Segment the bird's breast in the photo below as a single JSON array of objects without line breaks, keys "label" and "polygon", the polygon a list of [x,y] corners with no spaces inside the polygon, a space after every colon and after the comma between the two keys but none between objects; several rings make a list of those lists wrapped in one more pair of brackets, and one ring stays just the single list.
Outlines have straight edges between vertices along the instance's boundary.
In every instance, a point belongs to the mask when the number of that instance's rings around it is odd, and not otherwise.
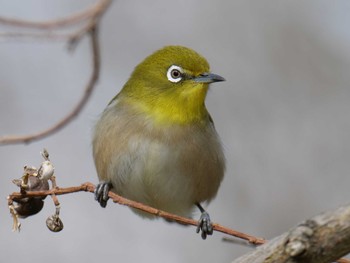
[{"label": "bird's breast", "polygon": [[115,115],[107,112],[101,119],[114,118],[114,124],[106,128],[101,124],[97,124],[96,129],[101,128],[97,138],[95,131],[94,146],[94,153],[97,170],[101,179],[111,181],[117,193],[134,200],[145,203],[160,209],[186,216],[196,202],[210,201],[216,194],[223,176],[225,167],[221,144],[213,125],[209,122],[204,124],[157,126],[150,119],[138,115],[126,117],[122,114]]}]

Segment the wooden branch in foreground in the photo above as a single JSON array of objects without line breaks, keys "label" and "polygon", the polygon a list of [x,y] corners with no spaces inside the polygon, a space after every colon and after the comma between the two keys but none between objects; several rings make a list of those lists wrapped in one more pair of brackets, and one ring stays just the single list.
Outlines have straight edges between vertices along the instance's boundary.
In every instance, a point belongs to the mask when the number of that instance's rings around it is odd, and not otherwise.
[{"label": "wooden branch in foreground", "polygon": [[350,252],[350,204],[339,208],[333,211],[329,211],[316,216],[300,224],[286,233],[275,238],[251,252],[233,261],[232,263],[261,263],[259,262],[270,263],[327,263],[335,261],[341,263],[350,262],[350,260],[344,258],[338,259]]},{"label": "wooden branch in foreground", "polygon": [[[138,209],[145,212],[176,222],[180,224],[187,225],[197,226],[198,221],[191,219],[172,214],[143,204],[138,202],[133,201],[120,196],[110,191],[108,195],[113,202],[123,205]],[[60,195],[73,193],[83,191],[94,193],[95,187],[92,183],[87,182],[79,186],[74,187],[62,188],[57,187],[51,189],[47,191],[36,191],[26,192],[25,194],[16,192],[8,196],[8,200],[9,204],[19,199],[27,197],[36,197],[52,195]],[[265,243],[264,239],[255,237],[241,232],[230,229],[218,224],[213,224],[213,230],[224,233],[238,238],[243,239],[254,245],[259,245]]]}]

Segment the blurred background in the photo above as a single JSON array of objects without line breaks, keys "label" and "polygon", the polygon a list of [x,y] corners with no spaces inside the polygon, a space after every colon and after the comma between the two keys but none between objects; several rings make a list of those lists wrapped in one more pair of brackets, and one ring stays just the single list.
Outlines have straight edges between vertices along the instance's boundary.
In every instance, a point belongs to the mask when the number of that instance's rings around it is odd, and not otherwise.
[{"label": "blurred background", "polygon": [[[146,56],[165,45],[178,44],[193,48],[207,58],[213,71],[225,77],[227,81],[213,85],[207,99],[207,105],[224,144],[228,164],[226,175],[217,197],[207,208],[213,220],[223,225],[264,238],[271,238],[284,232],[301,221],[321,212],[348,203],[350,198],[350,116],[350,70],[350,2],[346,0],[331,1],[321,0],[300,1],[258,0],[211,1],[207,0],[165,1],[157,0],[141,1],[114,1],[102,20],[100,30],[102,61],[100,81],[91,99],[76,119],[61,131],[45,139],[26,145],[9,145],[0,147],[1,200],[0,205],[1,217],[0,232],[1,260],[5,262],[90,262],[94,261],[143,262],[229,262],[252,249],[222,241],[223,234],[218,233],[204,241],[195,232],[195,228],[166,223],[162,220],[149,221],[136,216],[128,208],[110,203],[106,209],[101,209],[90,193],[78,193],[59,197],[62,206],[61,215],[65,228],[61,233],[52,233],[45,226],[45,219],[54,212],[54,206],[48,197],[43,212],[22,221],[21,233],[11,233],[12,220],[7,207],[6,196],[17,189],[10,181],[22,175],[24,164],[39,166],[42,160],[39,152],[46,147],[55,166],[58,184],[62,187],[75,186],[87,181],[96,183],[97,179],[91,153],[91,134],[94,123],[108,102],[121,88],[136,65]],[[85,38],[73,53],[68,53],[64,42],[16,40],[0,39],[0,135],[33,133],[47,128],[68,114],[82,94],[91,71],[89,43]],[[0,16],[13,17],[38,21],[62,17],[84,9],[96,1],[0,0]],[[1,32],[10,31],[2,26]]]}]

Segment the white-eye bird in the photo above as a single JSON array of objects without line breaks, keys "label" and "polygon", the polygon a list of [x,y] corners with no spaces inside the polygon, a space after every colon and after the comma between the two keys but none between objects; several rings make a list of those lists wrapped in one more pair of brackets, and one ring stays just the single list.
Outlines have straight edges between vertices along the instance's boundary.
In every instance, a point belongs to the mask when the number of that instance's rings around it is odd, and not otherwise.
[{"label": "white-eye bird", "polygon": [[[201,202],[210,202],[216,195],[224,174],[225,166],[225,160],[220,140],[214,126],[212,119],[205,106],[205,99],[210,83],[224,81],[224,77],[209,72],[209,65],[206,59],[191,49],[180,46],[167,46],[150,55],[135,68],[131,76],[118,95],[114,97],[102,114],[96,124],[93,136],[93,155],[100,182],[95,191],[95,198],[105,208],[110,189],[116,193],[129,199],[172,213],[183,216],[190,216],[196,205],[202,213],[198,225],[197,232],[202,229],[202,239],[213,233],[212,224],[208,214],[201,206]],[[133,210],[143,216],[147,216],[144,212]]]}]

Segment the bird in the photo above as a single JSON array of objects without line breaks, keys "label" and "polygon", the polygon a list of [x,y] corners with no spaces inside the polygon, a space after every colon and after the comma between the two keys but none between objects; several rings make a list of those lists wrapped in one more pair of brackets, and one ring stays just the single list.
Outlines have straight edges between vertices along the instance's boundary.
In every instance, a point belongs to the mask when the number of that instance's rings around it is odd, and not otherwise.
[{"label": "bird", "polygon": [[[201,232],[202,239],[213,233],[213,226],[209,214],[202,206],[203,201],[207,204],[216,196],[225,172],[225,158],[221,141],[215,128],[213,120],[205,105],[206,96],[211,83],[224,81],[225,79],[219,75],[210,72],[209,64],[204,57],[192,49],[184,46],[173,45],[163,47],[147,57],[135,68],[130,77],[121,90],[109,103],[96,122],[93,133],[92,145],[93,156],[99,180],[95,193],[95,198],[102,207],[106,207],[108,196],[110,190],[124,197],[176,215],[192,217],[195,206],[200,210],[201,214],[198,222],[197,233]],[[139,210],[133,209],[133,211],[144,217],[154,218]]]}]

